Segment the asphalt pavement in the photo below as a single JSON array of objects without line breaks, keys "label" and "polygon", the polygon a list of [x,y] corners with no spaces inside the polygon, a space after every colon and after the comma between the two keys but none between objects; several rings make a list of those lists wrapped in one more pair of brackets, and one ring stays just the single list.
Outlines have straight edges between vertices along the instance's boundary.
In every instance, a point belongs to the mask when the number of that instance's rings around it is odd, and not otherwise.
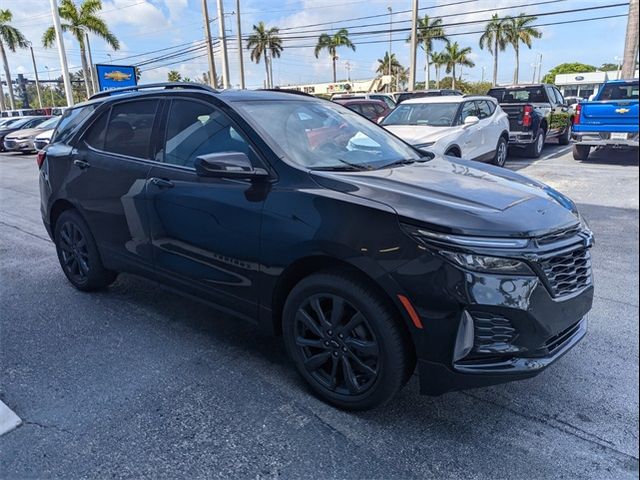
[{"label": "asphalt pavement", "polygon": [[288,362],[281,340],[256,333],[251,326],[165,290],[153,282],[124,274],[105,292],[86,294],[73,289],[60,271],[54,248],[41,224],[37,175],[34,155],[0,154],[0,399],[22,418],[23,425],[0,438],[0,479],[41,478],[351,478],[364,479],[455,478],[482,479],[580,478],[603,479],[638,478],[638,155],[629,151],[597,151],[588,162],[574,162],[568,147],[548,146],[541,160],[512,158],[507,166],[548,183],[573,197],[598,237],[593,257],[597,293],[586,340],[535,379],[433,398],[420,396],[415,376],[391,404],[367,413],[344,413],[315,398]]}]

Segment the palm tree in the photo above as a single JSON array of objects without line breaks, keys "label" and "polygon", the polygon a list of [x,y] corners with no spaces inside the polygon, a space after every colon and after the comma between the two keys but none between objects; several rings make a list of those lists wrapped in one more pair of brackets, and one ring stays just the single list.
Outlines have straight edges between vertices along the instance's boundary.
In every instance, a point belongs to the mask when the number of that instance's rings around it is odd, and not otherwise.
[{"label": "palm tree", "polygon": [[444,58],[444,65],[446,65],[446,73],[452,73],[452,89],[456,89],[456,66],[459,65],[472,68],[476,65],[471,59],[467,58],[472,51],[470,47],[461,48],[457,42],[452,43],[454,44],[449,44],[445,47],[445,51],[443,52]]},{"label": "palm tree", "polygon": [[442,66],[446,65],[446,57],[444,52],[433,52],[430,57],[431,61],[435,68],[436,76],[436,88],[439,89],[440,87],[440,74]]},{"label": "palm tree", "polygon": [[[8,9],[2,9],[0,12],[0,55],[1,53],[6,78],[11,109],[15,109],[15,101],[10,71],[5,49],[5,44],[13,53],[18,48],[27,48],[28,44],[27,40],[19,30],[10,25],[13,17],[12,12]],[[0,81],[0,109],[5,110],[5,101],[1,83]]]},{"label": "palm tree", "polygon": [[494,57],[493,76],[493,85],[497,86],[498,66],[498,59],[499,51],[504,51],[509,41],[508,36],[506,19],[502,19],[496,14],[494,14],[486,26],[484,32],[480,38],[479,44],[481,49],[487,48]]},{"label": "palm tree", "polygon": [[355,51],[356,48],[349,38],[349,34],[347,29],[339,29],[333,36],[326,33],[321,34],[318,39],[314,52],[315,57],[318,58],[321,51],[326,49],[331,57],[333,66],[333,82],[336,83],[337,79],[336,72],[337,49],[340,47],[346,47]]},{"label": "palm tree", "polygon": [[182,81],[182,75],[176,70],[172,70],[167,73],[167,81],[170,82],[178,82]]},{"label": "palm tree", "polygon": [[392,53],[389,57],[389,52],[386,52],[384,57],[382,59],[378,59],[378,67],[376,71],[380,76],[391,74],[391,90],[397,90],[399,86],[398,84],[406,82],[408,79],[408,71],[398,60],[395,54]]},{"label": "palm tree", "polygon": [[[61,24],[62,32],[70,32],[79,44],[80,48],[81,60],[85,86],[88,96],[91,92],[89,83],[91,78],[86,51],[87,50],[85,34],[92,33],[101,38],[114,50],[118,50],[120,45],[118,40],[115,36],[109,29],[106,23],[97,14],[102,8],[102,4],[101,0],[83,0],[82,4],[78,7],[73,0],[61,0],[59,8],[59,14],[61,18],[66,21]],[[45,32],[43,36],[43,45],[48,48],[52,46],[56,38],[54,27],[50,26]]]},{"label": "palm tree", "polygon": [[429,16],[427,15],[419,19],[417,27],[417,40],[422,49],[424,50],[426,59],[425,74],[425,88],[430,89],[430,64],[431,54],[433,50],[434,41],[442,41],[449,44],[449,40],[442,25],[442,19],[438,18],[431,20]]},{"label": "palm tree", "polygon": [[507,33],[508,40],[514,48],[516,60],[514,75],[514,84],[519,84],[519,65],[520,43],[522,43],[531,49],[533,39],[538,39],[542,37],[542,32],[531,25],[538,17],[527,15],[523,13],[514,18],[510,17],[506,19]]},{"label": "palm tree", "polygon": [[267,28],[262,20],[258,25],[253,25],[253,32],[248,39],[247,44],[247,49],[251,50],[250,56],[251,60],[258,64],[263,57],[264,59],[266,74],[265,86],[268,88],[273,88],[273,77],[269,55],[273,58],[279,58],[283,50],[282,43],[282,39],[278,36],[279,28],[275,27]]}]

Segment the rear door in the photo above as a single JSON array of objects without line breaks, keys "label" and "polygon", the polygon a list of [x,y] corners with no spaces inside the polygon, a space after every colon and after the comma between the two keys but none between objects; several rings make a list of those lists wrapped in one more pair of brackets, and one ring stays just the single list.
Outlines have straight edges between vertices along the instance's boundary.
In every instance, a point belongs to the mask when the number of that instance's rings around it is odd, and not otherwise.
[{"label": "rear door", "polygon": [[145,184],[153,156],[152,135],[161,101],[151,98],[118,103],[100,114],[84,133],[71,154],[72,179],[68,183],[68,196],[79,205],[100,249],[104,261],[109,266],[124,264],[128,268],[152,269],[148,232],[147,212],[145,205]]},{"label": "rear door", "polygon": [[245,136],[226,114],[210,103],[193,98],[180,97],[172,99],[166,110],[166,133],[153,166],[149,173],[147,195],[149,210],[151,239],[156,270],[166,281],[195,294],[206,298],[255,320],[257,309],[260,233],[263,204],[270,185],[268,181],[253,183],[247,180],[236,180],[198,176],[193,165],[199,155],[227,152],[241,152],[247,154],[256,166],[265,167]]}]

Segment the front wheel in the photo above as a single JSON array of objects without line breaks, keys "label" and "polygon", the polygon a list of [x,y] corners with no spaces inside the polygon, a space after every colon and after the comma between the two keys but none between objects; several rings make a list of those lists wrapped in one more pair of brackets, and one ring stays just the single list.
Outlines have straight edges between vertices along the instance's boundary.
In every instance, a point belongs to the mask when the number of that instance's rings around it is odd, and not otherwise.
[{"label": "front wheel", "polygon": [[283,314],[283,336],[288,353],[302,376],[316,393],[326,401],[340,408],[351,410],[363,410],[373,408],[386,402],[398,392],[409,378],[415,366],[415,357],[408,337],[394,311],[362,282],[345,272],[337,271],[312,275],[302,280],[291,292],[286,302]]},{"label": "front wheel", "polygon": [[588,159],[591,150],[591,146],[587,145],[582,145],[574,144],[572,149],[573,157],[576,160],[584,161]]},{"label": "front wheel", "polygon": [[508,151],[508,145],[507,141],[504,137],[500,137],[496,148],[496,152],[492,162],[495,165],[502,167],[504,167],[507,159]]}]

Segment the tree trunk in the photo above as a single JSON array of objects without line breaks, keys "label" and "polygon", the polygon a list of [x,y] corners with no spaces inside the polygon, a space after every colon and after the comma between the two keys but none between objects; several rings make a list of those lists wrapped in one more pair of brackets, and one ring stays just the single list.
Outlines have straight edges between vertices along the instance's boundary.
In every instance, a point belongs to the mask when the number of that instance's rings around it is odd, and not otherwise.
[{"label": "tree trunk", "polygon": [[273,57],[274,56],[270,55],[269,60],[270,79],[270,88],[274,88],[273,75]]},{"label": "tree trunk", "polygon": [[638,31],[639,27],[639,0],[631,0],[629,4],[629,10],[628,21],[625,40],[623,64],[622,67],[621,78],[626,79],[631,79],[634,77],[639,43]]},{"label": "tree trunk", "polygon": [[436,88],[439,89],[440,89],[440,66],[436,64],[435,66],[436,76]]},{"label": "tree trunk", "polygon": [[0,78],[0,111],[2,111],[6,110],[4,93],[2,85],[2,81]]},{"label": "tree trunk", "polygon": [[497,38],[494,45],[494,56],[493,77],[493,87],[497,86],[498,68],[498,43]]},{"label": "tree trunk", "polygon": [[452,89],[455,90],[456,86],[456,67],[454,62],[452,69]]},{"label": "tree trunk", "polygon": [[91,97],[90,74],[86,57],[86,50],[84,42],[80,42],[80,48],[81,62],[87,98]]},{"label": "tree trunk", "polygon": [[430,55],[429,57],[430,52],[426,50],[426,63],[425,70],[426,68],[425,79],[425,90],[431,89],[430,88]]},{"label": "tree trunk", "polygon": [[269,81],[269,61],[266,48],[263,51],[263,57],[265,65],[266,74],[265,81],[265,88],[269,89],[270,88]]},{"label": "tree trunk", "polygon": [[333,83],[335,83],[337,82],[336,63],[336,57],[334,54],[332,57],[333,79]]},{"label": "tree trunk", "polygon": [[[12,110],[15,110],[15,101],[12,82],[8,63],[5,49],[3,44],[0,40],[0,53],[2,57],[5,75],[7,83],[10,105]],[[4,96],[2,101],[4,105]]]},{"label": "tree trunk", "polygon": [[514,85],[517,85],[519,82],[519,45],[514,45],[515,55],[515,62],[514,81]]}]

